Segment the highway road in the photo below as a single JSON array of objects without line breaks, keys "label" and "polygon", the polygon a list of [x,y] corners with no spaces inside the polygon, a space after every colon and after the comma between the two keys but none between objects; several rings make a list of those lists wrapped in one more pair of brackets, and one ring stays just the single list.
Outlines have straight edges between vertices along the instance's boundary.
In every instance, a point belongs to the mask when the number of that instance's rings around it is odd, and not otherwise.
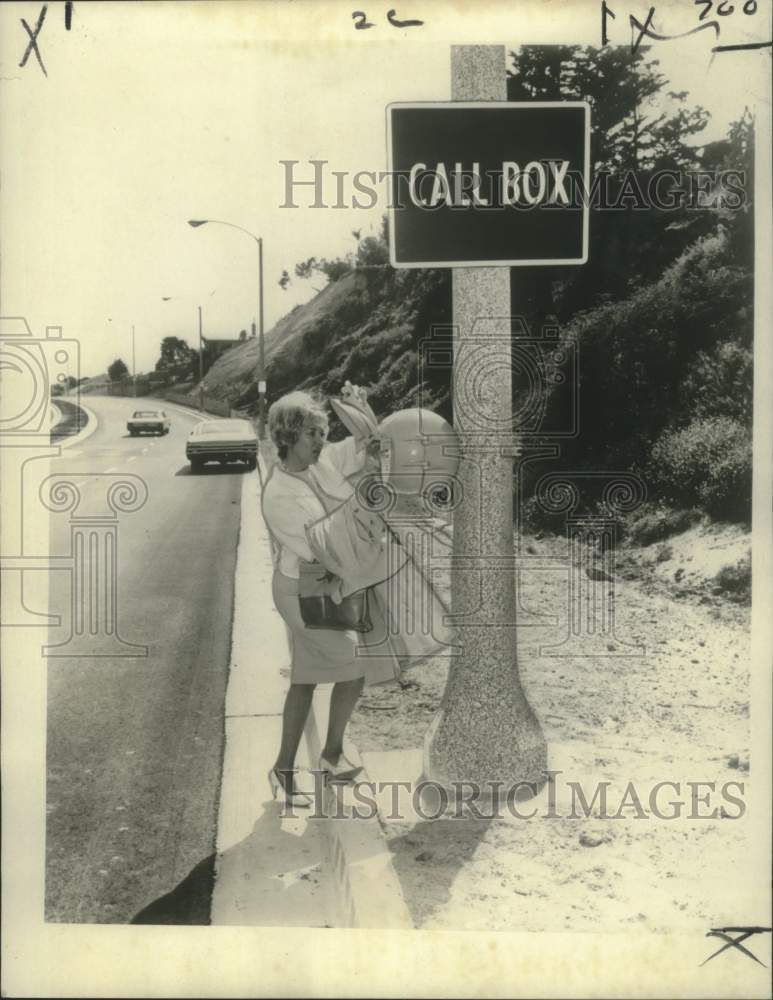
[{"label": "highway road", "polygon": [[[244,466],[211,466],[193,475],[185,457],[185,439],[199,417],[159,401],[87,396],[83,402],[98,415],[98,430],[51,462],[53,473],[78,478],[86,509],[107,508],[101,497],[107,482],[128,473],[143,479],[149,496],[141,510],[117,515],[117,622],[122,641],[147,646],[147,656],[53,657],[48,660],[46,919],[70,922],[208,922],[214,865],[214,846],[223,750],[224,710],[232,619],[234,575]],[[138,405],[164,408],[172,417],[171,433],[162,437],[129,437],[125,419]],[[70,571],[51,572],[50,613],[62,616],[62,626],[50,631],[50,644],[64,643],[70,634]],[[69,550],[71,513],[51,513],[50,552],[61,555]]]}]

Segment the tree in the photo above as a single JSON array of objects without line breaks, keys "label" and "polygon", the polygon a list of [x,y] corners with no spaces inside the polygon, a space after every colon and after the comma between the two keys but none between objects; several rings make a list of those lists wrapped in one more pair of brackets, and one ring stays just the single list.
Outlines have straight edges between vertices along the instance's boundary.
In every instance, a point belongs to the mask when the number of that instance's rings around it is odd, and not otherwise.
[{"label": "tree", "polygon": [[687,92],[663,91],[669,80],[658,70],[659,60],[648,58],[647,51],[640,48],[633,52],[627,47],[606,46],[600,49],[575,45],[571,46],[524,46],[516,53],[511,53],[513,64],[508,81],[508,100],[587,100],[591,105],[591,165],[595,171],[645,170],[668,167],[674,168],[695,166],[698,148],[689,144],[689,138],[704,129],[709,114],[700,107],[684,108]]},{"label": "tree", "polygon": [[303,279],[311,278],[315,272],[324,275],[331,284],[337,281],[346,274],[351,272],[354,268],[354,264],[351,253],[344,257],[331,259],[311,257],[295,265],[295,273],[298,278]]},{"label": "tree", "polygon": [[[576,46],[522,46],[512,57],[508,89],[508,100],[586,100],[591,106],[591,184],[607,190],[613,206],[621,191],[646,191],[654,173],[661,170],[685,171],[701,166],[701,146],[694,140],[709,120],[706,110],[687,103],[687,93],[668,90],[668,80],[646,50],[611,46],[599,48]],[[617,208],[591,205],[589,259],[583,268],[520,268],[512,271],[513,313],[524,314],[532,327],[539,328],[546,320],[568,322],[579,310],[592,309],[605,300],[623,299],[638,287],[655,280],[688,245],[716,228],[716,215],[708,209],[699,213],[681,206],[667,212],[649,203],[634,208],[629,197]]]},{"label": "tree", "polygon": [[196,357],[196,353],[187,345],[186,341],[174,336],[166,336],[161,343],[160,356],[155,366],[156,371],[166,371],[184,366],[189,366]]},{"label": "tree", "polygon": [[126,377],[129,373],[128,367],[123,360],[119,358],[114,361],[108,368],[108,376],[113,383],[121,380]]},{"label": "tree", "polygon": [[[387,216],[382,216],[381,232],[376,236],[367,236],[363,238],[361,229],[350,231],[357,244],[356,252],[335,258],[323,258],[311,257],[295,265],[295,276],[301,279],[308,279],[318,272],[326,277],[329,284],[333,284],[349,273],[359,270],[389,268],[388,231]],[[284,290],[290,280],[285,270],[279,283]]]},{"label": "tree", "polygon": [[310,257],[305,261],[297,263],[294,270],[297,277],[301,279],[307,279],[311,277],[315,269],[318,269],[318,260],[314,257]]}]

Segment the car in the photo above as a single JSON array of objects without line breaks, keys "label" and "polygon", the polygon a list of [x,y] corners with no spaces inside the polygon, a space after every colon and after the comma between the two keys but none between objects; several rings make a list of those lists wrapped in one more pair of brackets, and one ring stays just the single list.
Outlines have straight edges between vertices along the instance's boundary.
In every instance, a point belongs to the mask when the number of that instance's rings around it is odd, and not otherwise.
[{"label": "car", "polygon": [[201,421],[189,435],[186,444],[186,456],[189,460],[192,471],[199,471],[207,461],[217,461],[223,464],[236,461],[244,462],[251,471],[257,467],[258,442],[256,432],[249,420],[241,418],[221,418]]},{"label": "car", "polygon": [[169,433],[171,422],[163,410],[136,410],[126,424],[131,437],[142,433],[155,433],[163,435]]}]

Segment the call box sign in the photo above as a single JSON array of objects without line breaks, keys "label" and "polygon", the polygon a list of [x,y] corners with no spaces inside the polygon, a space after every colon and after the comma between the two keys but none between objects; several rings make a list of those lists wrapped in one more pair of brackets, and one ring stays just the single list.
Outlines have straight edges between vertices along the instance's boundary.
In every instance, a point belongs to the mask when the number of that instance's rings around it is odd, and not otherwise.
[{"label": "call box sign", "polygon": [[588,251],[588,215],[590,110],[588,102],[446,102],[391,104],[387,109],[389,174],[390,254],[394,268],[478,266],[567,265],[586,263]]}]

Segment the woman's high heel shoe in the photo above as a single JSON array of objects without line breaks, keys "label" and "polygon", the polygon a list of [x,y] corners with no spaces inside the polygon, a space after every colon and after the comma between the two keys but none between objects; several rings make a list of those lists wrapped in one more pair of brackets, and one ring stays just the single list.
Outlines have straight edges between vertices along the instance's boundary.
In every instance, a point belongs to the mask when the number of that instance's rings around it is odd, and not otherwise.
[{"label": "woman's high heel shoe", "polygon": [[[273,766],[268,773],[268,779],[272,794],[272,798],[275,800],[280,789],[284,794],[285,804],[291,806],[302,808],[310,808],[312,804],[312,796],[306,793],[295,790],[294,785],[294,771],[283,770],[279,771]],[[289,775],[290,779],[290,790],[288,790],[280,775],[286,776]]]},{"label": "woman's high heel shoe", "polygon": [[320,757],[319,764],[319,770],[324,772],[326,782],[341,783],[347,783],[351,781],[363,770],[363,766],[357,766],[347,759],[344,754],[341,754],[336,764],[334,764],[323,756]]}]

